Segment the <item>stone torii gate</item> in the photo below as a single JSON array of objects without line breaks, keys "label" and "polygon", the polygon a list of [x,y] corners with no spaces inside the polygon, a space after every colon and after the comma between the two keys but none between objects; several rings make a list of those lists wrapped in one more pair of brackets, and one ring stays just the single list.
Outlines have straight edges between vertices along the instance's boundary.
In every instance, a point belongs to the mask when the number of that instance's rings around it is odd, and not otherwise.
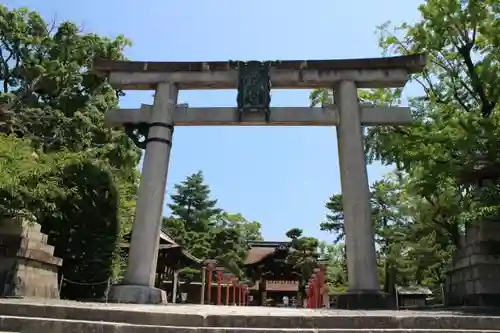
[{"label": "stone torii gate", "polygon": [[[369,189],[363,143],[362,126],[404,125],[410,123],[412,118],[408,107],[381,107],[358,104],[357,88],[378,88],[403,87],[411,74],[422,71],[426,63],[425,54],[399,57],[363,59],[261,62],[150,62],[97,60],[92,69],[103,76],[107,76],[111,85],[118,90],[156,90],[153,106],[144,104],[138,109],[109,110],[104,117],[108,126],[124,126],[129,136],[145,152],[129,255],[129,264],[123,284],[112,286],[110,299],[125,303],[163,303],[166,299],[163,291],[154,288],[159,236],[173,131],[175,126],[209,126],[217,125],[240,126],[248,125],[277,126],[337,126],[339,159],[345,223],[349,289],[345,306],[352,308],[357,307],[384,306],[380,304],[380,287],[377,273],[374,237],[369,201]],[[270,87],[281,89],[300,89],[329,88],[334,90],[335,104],[320,108],[298,107],[270,107]],[[200,107],[194,108],[177,104],[178,91],[184,89],[238,89],[237,107]]]}]

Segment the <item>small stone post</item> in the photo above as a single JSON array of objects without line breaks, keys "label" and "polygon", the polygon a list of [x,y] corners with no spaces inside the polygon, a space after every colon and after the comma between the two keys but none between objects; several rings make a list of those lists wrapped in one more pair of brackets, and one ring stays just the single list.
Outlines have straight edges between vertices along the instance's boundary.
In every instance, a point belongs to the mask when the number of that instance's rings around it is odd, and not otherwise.
[{"label": "small stone post", "polygon": [[175,270],[173,274],[173,278],[172,295],[172,303],[175,304],[177,299],[177,293],[178,281],[178,277],[179,271],[177,270]]},{"label": "small stone post", "polygon": [[205,299],[205,294],[206,276],[206,267],[204,264],[201,269],[201,277],[200,296],[200,304],[202,304],[203,306]]}]

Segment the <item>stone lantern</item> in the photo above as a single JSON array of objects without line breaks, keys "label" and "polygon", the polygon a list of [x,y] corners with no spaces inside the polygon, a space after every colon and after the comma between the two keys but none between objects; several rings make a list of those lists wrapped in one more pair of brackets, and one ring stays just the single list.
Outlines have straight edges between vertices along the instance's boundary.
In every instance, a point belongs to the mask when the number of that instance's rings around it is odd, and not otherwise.
[{"label": "stone lantern", "polygon": [[[453,255],[452,262],[446,271],[447,279],[445,289],[445,301],[447,305],[458,306],[500,306],[500,261],[499,256],[494,254],[500,249],[500,216],[497,218],[478,221],[470,221],[463,236],[460,240],[460,246]],[[500,182],[500,164],[489,159],[485,156],[477,154],[472,166],[458,176],[458,182],[463,185],[471,185],[479,194],[489,186]]]}]

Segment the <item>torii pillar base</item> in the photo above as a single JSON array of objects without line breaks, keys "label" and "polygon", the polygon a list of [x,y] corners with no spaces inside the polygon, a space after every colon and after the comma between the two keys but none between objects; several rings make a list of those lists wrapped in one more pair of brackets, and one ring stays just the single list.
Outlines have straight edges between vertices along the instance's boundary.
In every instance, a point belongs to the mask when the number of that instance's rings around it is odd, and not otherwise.
[{"label": "torii pillar base", "polygon": [[113,285],[110,289],[108,296],[108,302],[117,303],[149,304],[167,304],[167,296],[165,291],[161,289],[153,287],[148,286],[132,285],[124,285]]},{"label": "torii pillar base", "polygon": [[375,291],[349,291],[344,294],[338,296],[337,304],[337,308],[341,309],[362,310],[375,310],[394,309],[396,308],[395,301],[393,296],[387,293]]}]

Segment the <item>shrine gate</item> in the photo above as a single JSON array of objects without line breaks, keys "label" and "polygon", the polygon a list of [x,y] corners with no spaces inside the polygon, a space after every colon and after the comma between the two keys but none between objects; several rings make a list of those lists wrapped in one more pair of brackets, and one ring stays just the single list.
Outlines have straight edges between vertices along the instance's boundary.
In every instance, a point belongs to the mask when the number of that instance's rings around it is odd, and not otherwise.
[{"label": "shrine gate", "polygon": [[[357,88],[380,88],[403,87],[411,74],[421,72],[426,64],[426,55],[418,55],[384,58],[334,60],[247,62],[154,62],[97,60],[92,69],[103,76],[107,76],[111,85],[118,90],[155,90],[154,105],[142,105],[137,109],[109,110],[104,117],[108,126],[123,126],[136,145],[145,150],[141,180],[130,247],[128,269],[123,283],[112,287],[110,298],[116,301],[127,303],[162,303],[165,299],[164,291],[154,288],[154,282],[164,198],[174,126],[256,126],[337,126],[338,149],[344,212],[348,269],[350,307],[363,307],[366,302],[380,303],[380,288],[377,272],[374,236],[369,200],[369,190],[363,142],[363,126],[405,125],[411,123],[412,119],[409,107],[383,107],[358,104]],[[304,89],[327,88],[334,90],[334,104],[321,107],[270,107],[271,97],[271,88],[286,89]],[[183,89],[193,90],[212,89],[238,89],[238,95],[235,107],[201,107],[193,108],[177,104],[178,91]]]}]

